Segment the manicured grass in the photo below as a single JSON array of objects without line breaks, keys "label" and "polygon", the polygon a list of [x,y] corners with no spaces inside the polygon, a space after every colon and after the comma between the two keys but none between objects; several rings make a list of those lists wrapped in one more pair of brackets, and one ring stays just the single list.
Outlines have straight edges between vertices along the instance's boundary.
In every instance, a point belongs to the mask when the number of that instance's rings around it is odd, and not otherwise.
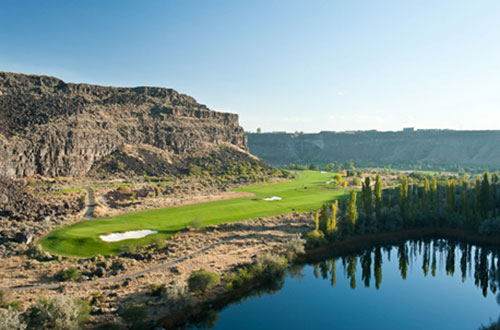
[{"label": "manicured grass", "polygon": [[[285,182],[273,184],[261,184],[235,189],[235,191],[252,192],[255,196],[218,201],[125,214],[111,218],[83,221],[73,225],[60,228],[53,231],[41,240],[42,247],[47,251],[60,255],[82,257],[87,257],[99,254],[103,255],[118,254],[125,246],[141,246],[151,244],[154,240],[167,238],[189,225],[195,219],[200,221],[205,225],[209,225],[255,218],[260,217],[266,217],[293,212],[293,208],[298,212],[303,212],[315,210],[325,202],[329,202],[342,197],[344,193],[343,188],[330,188],[324,183],[332,178],[333,174],[306,171],[299,173],[296,179]],[[143,238],[110,243],[104,242],[100,239],[99,235],[117,232],[122,232],[142,229],[152,229],[160,232]],[[284,198],[279,201],[264,201],[263,198],[278,196]]]}]

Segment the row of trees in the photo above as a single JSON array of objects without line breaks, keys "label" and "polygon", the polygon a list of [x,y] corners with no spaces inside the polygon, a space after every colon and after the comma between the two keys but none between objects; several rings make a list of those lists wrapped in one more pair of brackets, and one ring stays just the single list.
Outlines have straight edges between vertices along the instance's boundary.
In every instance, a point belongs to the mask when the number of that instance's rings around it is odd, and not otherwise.
[{"label": "row of trees", "polygon": [[344,236],[369,232],[386,231],[425,226],[444,226],[474,230],[487,234],[500,234],[500,217],[498,212],[499,200],[499,187],[500,181],[498,173],[490,174],[486,172],[471,182],[465,175],[460,181],[452,177],[414,177],[401,176],[399,185],[383,189],[383,183],[380,175],[376,175],[374,185],[370,177],[366,177],[362,183],[362,188],[360,192],[352,191],[347,199],[340,203],[336,201],[329,205],[324,205],[316,213],[314,218],[315,230],[306,237],[310,244],[315,245],[320,244],[327,240],[335,240]]}]

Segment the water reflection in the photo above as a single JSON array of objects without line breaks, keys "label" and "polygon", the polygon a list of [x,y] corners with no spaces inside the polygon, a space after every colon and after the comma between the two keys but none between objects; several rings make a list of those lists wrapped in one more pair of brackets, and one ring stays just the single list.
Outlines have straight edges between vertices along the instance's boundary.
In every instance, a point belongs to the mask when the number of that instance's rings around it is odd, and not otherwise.
[{"label": "water reflection", "polygon": [[481,289],[485,298],[489,292],[496,295],[498,286],[498,271],[500,267],[500,259],[498,255],[498,250],[445,240],[433,240],[431,241],[411,241],[395,246],[377,246],[359,253],[336,257],[322,261],[313,265],[314,269],[313,273],[316,278],[330,279],[331,286],[336,286],[336,270],[335,265],[340,258],[345,275],[350,281],[350,288],[355,289],[357,285],[356,278],[356,271],[360,268],[363,285],[368,288],[373,283],[376,289],[380,289],[382,281],[382,269],[384,257],[389,261],[396,248],[400,274],[402,279],[407,279],[409,267],[413,268],[420,265],[415,264],[421,259],[421,269],[425,277],[429,275],[435,278],[439,260],[440,265],[444,265],[446,275],[454,277],[458,259],[461,279],[464,283],[468,277],[472,276],[475,285]]},{"label": "water reflection", "polygon": [[[499,296],[491,301],[498,290],[500,263],[498,248],[481,247],[449,240],[439,239],[408,241],[400,244],[375,246],[355,253],[333,256],[313,264],[295,266],[289,270],[286,279],[281,279],[269,286],[262,287],[223,306],[215,306],[187,324],[184,329],[227,329],[282,328],[291,329],[340,327],[353,329],[372,328],[374,324],[385,329],[415,329],[430,328],[477,329],[481,321],[492,323],[487,329],[495,329],[496,323],[492,318],[497,316]],[[360,309],[364,311],[364,318],[352,318]],[[386,315],[384,310],[392,310],[391,315],[379,320],[379,315]],[[407,323],[414,317],[418,318],[418,324]],[[329,315],[326,319],[320,315]]]}]

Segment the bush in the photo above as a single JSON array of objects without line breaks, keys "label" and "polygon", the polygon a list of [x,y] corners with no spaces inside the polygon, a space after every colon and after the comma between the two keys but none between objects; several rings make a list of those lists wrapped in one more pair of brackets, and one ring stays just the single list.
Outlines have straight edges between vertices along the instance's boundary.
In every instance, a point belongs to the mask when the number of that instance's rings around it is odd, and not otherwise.
[{"label": "bush", "polygon": [[29,328],[40,329],[62,330],[79,329],[79,325],[88,319],[90,310],[88,304],[80,301],[76,301],[66,296],[58,296],[50,300],[42,299],[28,309],[27,314],[28,324]]},{"label": "bush", "polygon": [[132,196],[134,192],[133,192],[131,188],[126,186],[120,186],[117,190],[118,193],[122,195],[125,195]]},{"label": "bush", "polygon": [[151,284],[149,287],[151,291],[151,295],[157,297],[161,297],[165,296],[167,290],[165,284]]},{"label": "bush", "polygon": [[219,281],[219,276],[212,272],[206,271],[205,269],[201,269],[197,271],[193,271],[188,279],[188,287],[190,292],[199,292],[203,293],[207,290],[212,289]]},{"label": "bush", "polygon": [[17,310],[9,309],[0,309],[0,330],[23,330],[27,328],[26,324],[23,321],[18,311]]},{"label": "bush", "polygon": [[256,266],[262,268],[263,276],[269,278],[274,278],[281,277],[284,273],[287,266],[287,260],[284,256],[280,256],[273,254],[267,253],[267,254],[259,256],[256,261]]},{"label": "bush", "polygon": [[317,230],[313,230],[313,231],[308,232],[305,237],[305,239],[308,245],[312,247],[316,247],[326,243],[326,239],[324,233],[321,231]]},{"label": "bush", "polygon": [[65,269],[59,272],[56,276],[58,280],[64,281],[75,280],[79,279],[81,274],[80,273],[76,267],[70,267],[72,268]]},{"label": "bush", "polygon": [[305,253],[305,247],[304,247],[306,242],[305,240],[301,238],[300,234],[298,234],[290,240],[285,243],[286,256],[288,260],[293,260],[298,254],[302,254]]},{"label": "bush", "polygon": [[187,289],[187,287],[180,282],[176,282],[170,287],[166,288],[165,293],[163,297],[163,301],[167,304],[167,308],[171,311],[175,310],[179,310],[187,306],[191,305],[193,301],[191,296]]},{"label": "bush", "polygon": [[147,329],[146,319],[147,317],[147,311],[145,307],[136,305],[129,304],[124,307],[123,311],[120,316],[124,321],[129,329],[134,330],[138,330]]}]

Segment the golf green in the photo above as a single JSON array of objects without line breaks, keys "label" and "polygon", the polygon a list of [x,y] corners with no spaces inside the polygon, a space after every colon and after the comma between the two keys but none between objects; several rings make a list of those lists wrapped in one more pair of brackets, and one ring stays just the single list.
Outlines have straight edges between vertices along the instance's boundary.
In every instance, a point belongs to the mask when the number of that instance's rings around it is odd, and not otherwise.
[{"label": "golf green", "polygon": [[[142,246],[150,244],[154,241],[167,238],[189,225],[193,220],[197,220],[204,225],[210,225],[289,213],[293,212],[294,208],[298,212],[312,211],[318,208],[324,203],[332,201],[342,196],[344,192],[342,188],[332,188],[325,183],[333,177],[331,173],[305,171],[297,174],[296,178],[289,181],[272,184],[259,184],[236,189],[233,191],[251,192],[256,196],[230,199],[169,208],[151,210],[125,214],[111,218],[82,221],[76,224],[56,229],[40,240],[43,249],[53,254],[78,257],[88,257],[99,254],[108,255],[120,253],[127,246]],[[104,242],[98,236],[105,234],[131,231],[144,229],[156,230],[157,234],[138,239],[131,239],[115,242]],[[283,198],[279,200],[267,201],[263,198],[276,197]]]}]

